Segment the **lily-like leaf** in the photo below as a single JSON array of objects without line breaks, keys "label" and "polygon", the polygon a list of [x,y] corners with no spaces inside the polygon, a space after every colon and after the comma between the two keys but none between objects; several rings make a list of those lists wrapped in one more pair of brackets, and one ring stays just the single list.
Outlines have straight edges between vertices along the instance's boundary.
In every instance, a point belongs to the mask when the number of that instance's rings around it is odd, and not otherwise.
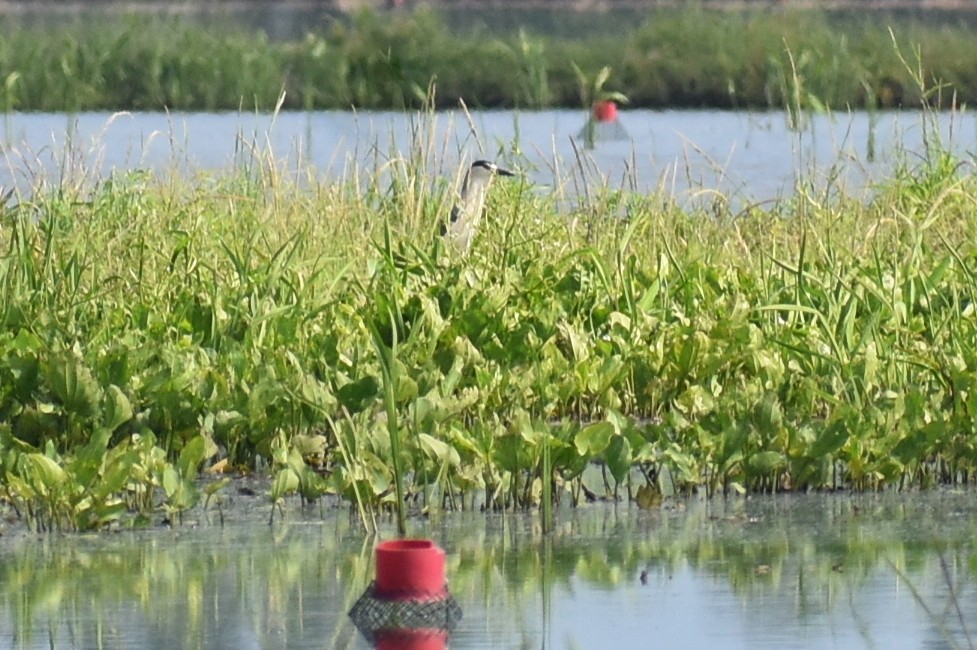
[{"label": "lily-like leaf", "polygon": [[573,440],[579,454],[586,456],[596,456],[602,453],[607,448],[615,434],[615,427],[609,422],[603,421],[588,425],[579,431]]}]

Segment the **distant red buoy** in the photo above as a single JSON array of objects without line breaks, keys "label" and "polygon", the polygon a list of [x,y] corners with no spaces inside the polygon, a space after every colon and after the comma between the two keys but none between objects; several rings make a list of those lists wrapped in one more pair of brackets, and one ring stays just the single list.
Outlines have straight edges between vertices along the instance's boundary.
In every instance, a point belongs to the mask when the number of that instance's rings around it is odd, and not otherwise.
[{"label": "distant red buoy", "polygon": [[615,102],[611,100],[602,100],[594,103],[592,110],[593,118],[598,122],[604,123],[613,122],[617,119],[617,106]]},{"label": "distant red buoy", "polygon": [[443,550],[429,540],[409,539],[381,542],[376,549],[376,597],[388,600],[409,600],[418,601],[442,599],[446,596],[445,563],[445,555]]}]

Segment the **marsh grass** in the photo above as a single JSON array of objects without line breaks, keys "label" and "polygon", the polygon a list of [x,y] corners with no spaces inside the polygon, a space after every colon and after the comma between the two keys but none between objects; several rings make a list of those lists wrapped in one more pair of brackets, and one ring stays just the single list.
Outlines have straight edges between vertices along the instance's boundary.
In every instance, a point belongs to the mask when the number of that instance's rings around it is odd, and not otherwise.
[{"label": "marsh grass", "polygon": [[[368,172],[354,165],[344,178],[322,180],[286,173],[271,153],[256,145],[246,164],[218,175],[182,177],[140,171],[74,183],[7,202],[0,218],[0,458],[4,497],[46,528],[108,526],[131,509],[148,512],[161,504],[176,515],[199,502],[198,471],[203,467],[272,468],[272,503],[297,492],[310,501],[331,493],[355,503],[367,523],[383,512],[414,513],[463,508],[505,509],[653,491],[673,494],[967,484],[974,480],[977,342],[974,210],[977,193],[972,167],[932,141],[918,162],[901,164],[866,200],[801,184],[793,197],[736,212],[683,206],[666,192],[638,195],[626,179],[618,189],[580,181],[586,191],[569,203],[570,179],[558,178],[547,195],[522,182],[496,185],[476,247],[464,258],[445,248],[436,233],[454,197],[443,143],[432,141],[432,113],[421,115],[404,155],[378,156]],[[596,462],[601,469],[602,488],[584,475]],[[571,173],[586,179],[586,156]]]},{"label": "marsh grass", "polygon": [[522,30],[515,33],[492,33],[484,29],[451,29],[440,15],[429,11],[389,14],[362,13],[312,29],[302,40],[275,43],[263,34],[231,29],[212,30],[170,18],[122,18],[79,29],[46,30],[8,27],[0,44],[0,111],[170,110],[272,110],[283,88],[287,91],[285,110],[422,108],[428,103],[430,84],[438,84],[438,107],[454,107],[461,98],[474,107],[538,108],[580,106],[576,67],[591,74],[607,66],[614,70],[613,90],[623,92],[635,107],[787,108],[798,124],[808,109],[919,107],[926,99],[891,47],[890,27],[904,51],[921,51],[927,64],[919,70],[930,85],[943,83],[948,92],[928,103],[974,103],[977,91],[969,62],[977,55],[973,29],[964,22],[927,22],[880,12],[765,11],[715,11],[692,7],[654,10],[610,33],[601,29],[569,37]]}]

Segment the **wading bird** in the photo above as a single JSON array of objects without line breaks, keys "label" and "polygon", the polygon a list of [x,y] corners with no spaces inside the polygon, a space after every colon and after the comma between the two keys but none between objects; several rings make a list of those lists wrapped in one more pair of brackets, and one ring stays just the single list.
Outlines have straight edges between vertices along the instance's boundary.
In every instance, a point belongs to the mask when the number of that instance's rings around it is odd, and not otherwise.
[{"label": "wading bird", "polygon": [[487,192],[494,176],[516,176],[513,172],[502,169],[493,163],[483,160],[477,160],[472,164],[465,177],[461,189],[458,203],[454,205],[450,214],[450,223],[442,229],[442,234],[462,253],[467,252],[473,240],[484,209]]}]

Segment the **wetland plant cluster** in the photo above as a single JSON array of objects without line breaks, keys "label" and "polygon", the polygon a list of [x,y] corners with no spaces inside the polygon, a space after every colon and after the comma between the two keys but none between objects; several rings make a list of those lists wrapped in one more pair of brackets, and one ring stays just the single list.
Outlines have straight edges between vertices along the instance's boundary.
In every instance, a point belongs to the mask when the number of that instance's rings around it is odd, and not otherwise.
[{"label": "wetland plant cluster", "polygon": [[449,28],[441,15],[427,11],[386,14],[363,13],[313,26],[304,39],[282,42],[240,29],[211,29],[165,18],[109,19],[80,28],[6,28],[0,43],[0,111],[173,110],[272,110],[284,89],[286,109],[400,109],[425,106],[430,85],[436,84],[438,106],[498,107],[527,109],[580,106],[582,93],[577,68],[592,77],[606,66],[614,71],[612,85],[639,107],[777,108],[798,103],[805,109],[919,107],[923,98],[895,51],[917,52],[926,66],[919,70],[929,86],[945,86],[942,103],[977,101],[977,85],[971,63],[977,56],[977,39],[965,22],[937,23],[873,12],[832,14],[816,11],[712,11],[696,8],[653,11],[612,31],[598,30],[573,36],[522,31],[493,32],[485,28]]},{"label": "wetland plant cluster", "polygon": [[652,506],[666,493],[902,487],[972,482],[977,458],[977,320],[974,316],[977,180],[952,155],[936,150],[918,165],[903,165],[867,200],[801,186],[795,197],[733,214],[721,203],[700,209],[665,195],[606,189],[571,200],[558,190],[544,195],[525,183],[497,184],[480,237],[466,258],[445,249],[437,233],[452,196],[441,170],[419,153],[340,180],[290,179],[268,158],[218,176],[185,177],[138,172],[7,201],[0,217],[0,498],[36,527],[98,527],[161,507],[176,515],[218,491],[226,480],[199,481],[199,472],[270,472],[272,497],[337,495],[357,505],[364,520],[399,503],[430,512],[445,508],[513,508],[607,496]]}]

